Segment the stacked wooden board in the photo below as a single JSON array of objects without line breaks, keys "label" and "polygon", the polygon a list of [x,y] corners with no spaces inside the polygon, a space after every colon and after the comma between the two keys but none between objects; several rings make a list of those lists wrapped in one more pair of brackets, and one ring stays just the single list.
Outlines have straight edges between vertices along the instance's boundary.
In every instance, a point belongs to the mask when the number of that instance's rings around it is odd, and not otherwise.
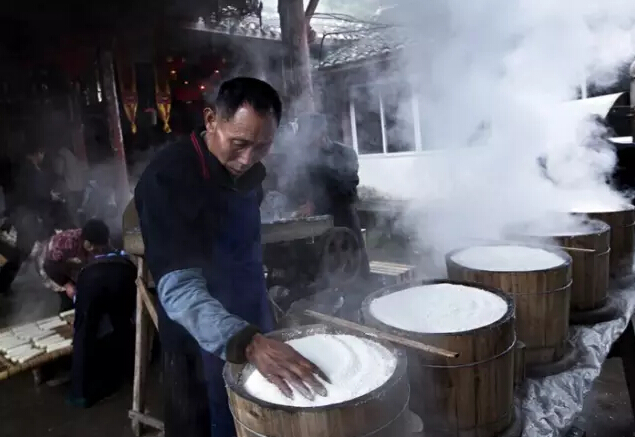
[{"label": "stacked wooden board", "polygon": [[72,324],[74,320],[74,309],[56,316],[4,330],[0,334],[0,380],[5,379],[14,374],[40,365],[65,355],[69,355],[72,351]]}]

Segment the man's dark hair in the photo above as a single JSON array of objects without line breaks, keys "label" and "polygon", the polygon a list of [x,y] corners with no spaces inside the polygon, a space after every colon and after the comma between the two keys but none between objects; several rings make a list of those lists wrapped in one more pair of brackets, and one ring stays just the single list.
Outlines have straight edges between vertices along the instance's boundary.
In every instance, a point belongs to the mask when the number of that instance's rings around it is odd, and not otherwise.
[{"label": "man's dark hair", "polygon": [[238,109],[245,104],[249,104],[259,115],[267,115],[273,112],[277,122],[279,125],[282,114],[282,103],[278,93],[271,85],[259,79],[248,77],[236,77],[222,83],[218,92],[214,105],[219,116],[228,119],[234,116]]},{"label": "man's dark hair", "polygon": [[87,241],[94,245],[98,245],[100,246],[107,245],[109,241],[110,234],[108,226],[101,220],[95,219],[91,219],[86,222],[82,229],[81,235],[83,240]]}]

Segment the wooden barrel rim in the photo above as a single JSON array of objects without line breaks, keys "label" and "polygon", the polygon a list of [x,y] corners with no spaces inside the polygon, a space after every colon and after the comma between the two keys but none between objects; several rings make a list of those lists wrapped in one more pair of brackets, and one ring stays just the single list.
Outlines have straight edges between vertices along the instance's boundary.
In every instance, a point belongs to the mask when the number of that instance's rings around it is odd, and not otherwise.
[{"label": "wooden barrel rim", "polygon": [[579,237],[586,237],[594,235],[601,235],[607,232],[610,232],[611,228],[607,223],[601,220],[597,219],[587,219],[582,222],[582,226],[589,226],[592,228],[585,232],[565,233],[567,232],[549,234],[551,233],[542,233],[527,231],[530,233],[524,235],[531,237],[547,238],[562,237],[572,238]]},{"label": "wooden barrel rim", "polygon": [[[469,246],[453,250],[446,254],[446,262],[456,265],[465,270],[473,272],[479,272],[503,274],[521,274],[540,273],[555,272],[564,268],[569,268],[572,263],[572,259],[570,255],[563,250],[547,248],[539,245],[526,246],[522,244],[483,244],[481,245]],[[564,262],[555,266],[543,269],[527,270],[518,271],[510,270],[485,270],[468,267],[453,260],[452,257],[461,252],[471,248],[484,247],[489,247],[493,246],[516,246],[539,249],[546,251],[561,257]]]},{"label": "wooden barrel rim", "polygon": [[563,291],[572,286],[574,280],[570,280],[565,286],[555,289],[541,292],[525,293],[510,292],[510,294],[512,294],[515,296],[520,296],[529,295],[533,296],[549,294],[557,293]]},{"label": "wooden barrel rim", "polygon": [[[241,397],[252,403],[268,408],[292,413],[326,411],[354,405],[360,405],[377,398],[378,394],[386,391],[393,387],[406,375],[407,359],[405,352],[389,343],[380,340],[367,338],[354,331],[318,324],[304,325],[297,328],[290,328],[269,333],[265,336],[285,341],[285,336],[294,332],[305,334],[309,332],[317,334],[346,335],[351,335],[371,341],[381,345],[393,354],[396,361],[396,365],[392,375],[385,383],[373,390],[359,397],[338,403],[312,407],[300,407],[276,404],[271,403],[251,395],[244,387],[242,374],[234,376],[229,365],[225,365],[223,371],[223,377],[227,387]],[[301,338],[301,336],[295,337],[291,336],[287,339]]]},{"label": "wooden barrel rim", "polygon": [[[434,280],[417,280],[398,284],[385,287],[370,294],[363,301],[361,307],[364,317],[370,316],[384,330],[409,338],[431,335],[442,337],[446,336],[475,335],[485,330],[490,330],[507,322],[514,317],[515,309],[515,304],[513,298],[508,294],[496,288],[487,286],[472,282],[464,281],[458,281],[446,279],[436,279]],[[507,311],[501,318],[490,324],[469,330],[449,333],[423,333],[404,330],[385,324],[372,315],[370,308],[370,304],[374,300],[389,294],[400,291],[419,286],[435,285],[444,284],[459,285],[479,289],[490,292],[496,295],[507,303]]]},{"label": "wooden barrel rim", "polygon": [[[408,395],[402,409],[389,421],[385,423],[380,427],[370,432],[356,437],[368,437],[374,435],[388,427],[392,425],[395,421],[399,420],[405,411],[409,409],[410,395],[410,388],[408,384]],[[250,428],[238,419],[234,412],[231,404],[230,403],[229,408],[233,418],[241,427],[249,432],[254,435],[261,436],[262,434]],[[300,410],[300,407],[297,407],[298,411]],[[319,407],[310,407],[313,408],[321,408]]]}]

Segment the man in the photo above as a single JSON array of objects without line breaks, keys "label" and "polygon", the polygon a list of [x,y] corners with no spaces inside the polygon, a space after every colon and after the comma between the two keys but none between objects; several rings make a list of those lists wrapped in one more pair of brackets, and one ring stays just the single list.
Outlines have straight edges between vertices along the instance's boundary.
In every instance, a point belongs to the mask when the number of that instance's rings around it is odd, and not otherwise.
[{"label": "man", "polygon": [[75,310],[70,403],[82,407],[88,407],[117,390],[124,377],[132,367],[134,329],[132,323],[136,297],[136,268],[124,252],[116,251],[104,252],[105,246],[98,246],[93,253],[93,258],[79,273],[75,288],[77,294],[71,294],[75,301]]},{"label": "man", "polygon": [[360,274],[362,278],[368,278],[370,271],[369,262],[365,247],[359,218],[355,206],[357,199],[357,187],[359,183],[358,170],[359,166],[357,155],[351,147],[330,140],[327,135],[328,127],[326,116],[320,114],[305,114],[297,119],[297,130],[295,138],[301,156],[299,177],[294,180],[291,189],[290,196],[299,206],[296,215],[304,216],[329,214],[333,216],[335,226],[349,228],[355,235],[360,243],[362,260]]},{"label": "man", "polygon": [[73,229],[60,232],[51,237],[45,244],[38,258],[38,270],[46,285],[60,293],[60,312],[71,309],[73,305],[72,298],[75,294],[75,284],[79,270],[97,254],[101,254],[107,251],[110,246],[110,234],[108,226],[102,221],[94,219],[89,221],[80,229]]},{"label": "man", "polygon": [[[205,127],[192,133],[186,140],[168,146],[159,152],[143,173],[135,189],[135,203],[140,222],[148,267],[156,283],[159,300],[159,332],[164,354],[165,416],[165,436],[226,437],[236,436],[222,374],[223,361],[238,363],[250,362],[287,396],[292,396],[291,386],[308,398],[327,393],[315,376],[320,370],[286,344],[269,339],[260,333],[272,329],[272,316],[267,302],[260,241],[260,215],[261,185],[266,172],[260,161],[269,153],[281,115],[281,103],[278,94],[269,84],[253,78],[239,77],[221,84],[215,103],[203,111]],[[202,411],[201,388],[205,388],[197,376],[201,358],[210,411]],[[211,430],[203,425],[206,417],[211,417]]]}]

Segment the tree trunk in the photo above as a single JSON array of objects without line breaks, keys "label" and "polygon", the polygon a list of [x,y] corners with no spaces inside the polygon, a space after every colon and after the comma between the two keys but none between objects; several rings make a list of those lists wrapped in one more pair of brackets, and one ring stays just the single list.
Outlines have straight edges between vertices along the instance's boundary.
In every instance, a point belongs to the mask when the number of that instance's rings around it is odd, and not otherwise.
[{"label": "tree trunk", "polygon": [[285,98],[289,116],[293,117],[303,112],[313,112],[315,108],[313,97],[313,89],[311,75],[311,69],[305,13],[302,0],[278,0],[278,6],[283,44],[285,48]]}]

